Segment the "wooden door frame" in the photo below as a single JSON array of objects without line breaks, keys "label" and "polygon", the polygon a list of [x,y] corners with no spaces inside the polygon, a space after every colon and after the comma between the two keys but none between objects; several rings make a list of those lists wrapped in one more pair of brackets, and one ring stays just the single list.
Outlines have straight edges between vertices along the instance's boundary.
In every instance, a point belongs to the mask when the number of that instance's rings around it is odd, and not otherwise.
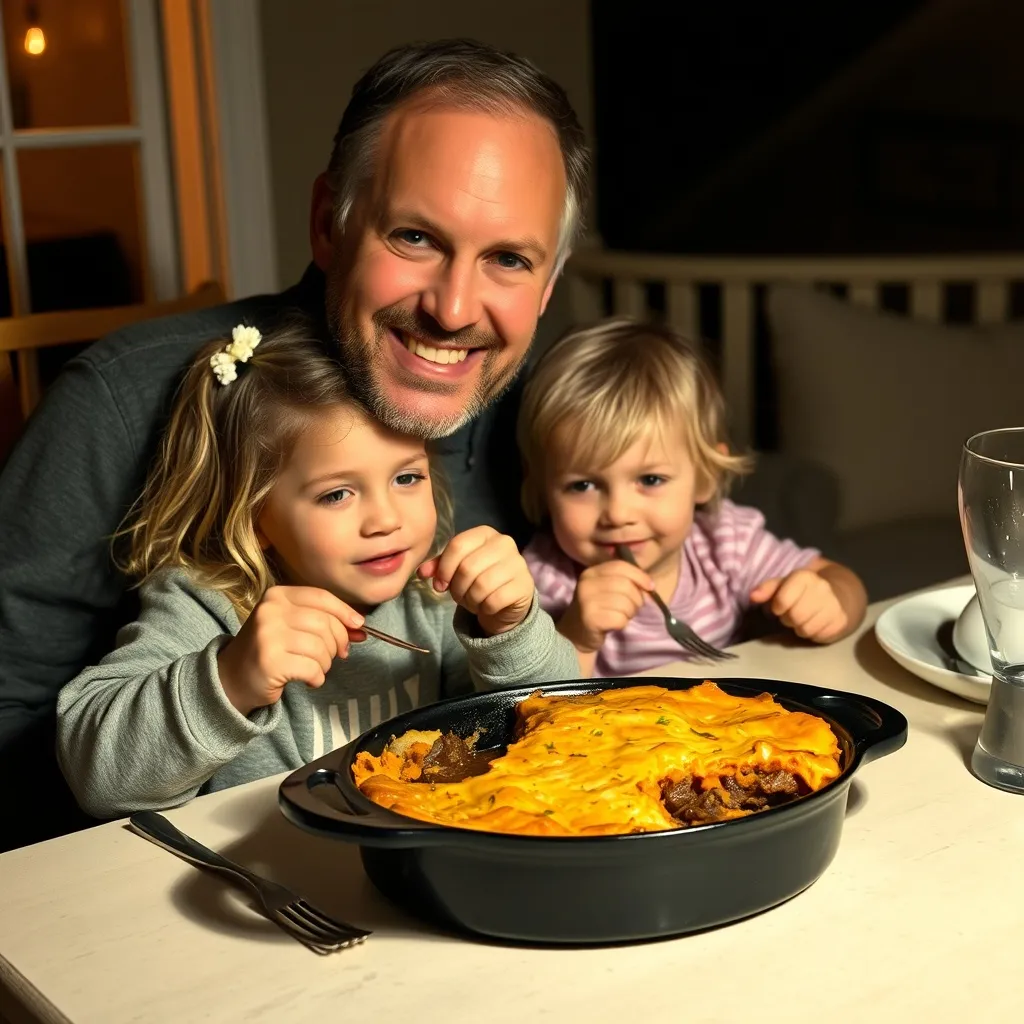
[{"label": "wooden door frame", "polygon": [[162,0],[164,58],[168,87],[169,122],[173,143],[183,286],[186,291],[211,278],[221,281],[229,297],[277,290],[278,281],[258,0]]}]

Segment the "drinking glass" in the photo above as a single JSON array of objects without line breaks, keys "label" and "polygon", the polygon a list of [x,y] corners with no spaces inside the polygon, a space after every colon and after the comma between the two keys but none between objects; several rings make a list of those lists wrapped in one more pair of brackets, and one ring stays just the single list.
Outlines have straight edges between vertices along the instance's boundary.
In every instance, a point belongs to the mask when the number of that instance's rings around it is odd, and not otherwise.
[{"label": "drinking glass", "polygon": [[958,505],[964,540],[986,630],[993,669],[991,692],[982,729],[972,756],[971,769],[980,780],[999,788],[1024,794],[1024,428],[1005,428],[975,434],[964,444],[959,468]]}]

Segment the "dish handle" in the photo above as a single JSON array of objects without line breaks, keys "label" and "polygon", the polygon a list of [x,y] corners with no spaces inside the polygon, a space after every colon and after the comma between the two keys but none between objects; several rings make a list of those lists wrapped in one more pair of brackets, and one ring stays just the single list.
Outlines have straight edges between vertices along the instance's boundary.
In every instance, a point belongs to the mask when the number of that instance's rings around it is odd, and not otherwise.
[{"label": "dish handle", "polygon": [[279,789],[279,806],[286,817],[295,824],[307,830],[371,846],[385,846],[393,848],[433,845],[443,839],[442,827],[395,814],[385,808],[371,804],[367,807],[356,806],[340,785],[340,774],[333,768],[320,767],[315,762],[294,772],[283,781]]},{"label": "dish handle", "polygon": [[814,696],[809,703],[837,721],[846,728],[851,735],[862,763],[867,763],[894,752],[905,744],[908,732],[908,723],[906,717],[896,709],[885,703],[866,696],[836,693],[830,694],[826,693]]}]

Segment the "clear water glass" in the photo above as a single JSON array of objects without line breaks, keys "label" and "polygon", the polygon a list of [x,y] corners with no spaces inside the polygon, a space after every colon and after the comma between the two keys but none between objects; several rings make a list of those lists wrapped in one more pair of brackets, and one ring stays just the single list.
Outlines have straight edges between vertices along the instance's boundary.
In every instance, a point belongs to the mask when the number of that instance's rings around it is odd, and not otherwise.
[{"label": "clear water glass", "polygon": [[958,485],[958,506],[967,554],[986,630],[993,669],[992,687],[981,732],[972,756],[972,772],[984,782],[1002,789],[1024,794],[1024,428],[1006,428],[975,434],[965,443],[961,457]]}]

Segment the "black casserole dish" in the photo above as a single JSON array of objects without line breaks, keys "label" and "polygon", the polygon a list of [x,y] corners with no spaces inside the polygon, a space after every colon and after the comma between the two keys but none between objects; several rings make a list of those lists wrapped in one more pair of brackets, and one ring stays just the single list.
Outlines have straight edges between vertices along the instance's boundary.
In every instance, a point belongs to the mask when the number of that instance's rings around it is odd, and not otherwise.
[{"label": "black casserole dish", "polygon": [[[907,721],[900,711],[869,697],[789,682],[761,679],[728,679],[715,682],[726,692],[743,697],[769,692],[783,707],[822,716],[836,733],[842,752],[842,774],[823,789],[745,818],[664,831],[625,835],[557,838],[484,832],[436,825],[399,815],[372,802],[357,789],[350,772],[354,757],[362,749],[378,756],[391,738],[411,729],[449,731],[465,738],[482,729],[488,746],[504,745],[514,740],[515,706],[538,687],[511,689],[457,698],[415,710],[388,721],[290,775],[279,788],[280,807],[289,819],[308,831],[358,844],[366,872],[378,889],[401,906],[442,925],[500,939],[552,943],[602,943],[666,937],[719,925],[768,909],[805,889],[825,871],[839,845],[851,780],[860,765],[899,749],[907,738]],[[542,692],[570,694],[641,685],[685,689],[704,680],[649,677],[545,684]]]}]

